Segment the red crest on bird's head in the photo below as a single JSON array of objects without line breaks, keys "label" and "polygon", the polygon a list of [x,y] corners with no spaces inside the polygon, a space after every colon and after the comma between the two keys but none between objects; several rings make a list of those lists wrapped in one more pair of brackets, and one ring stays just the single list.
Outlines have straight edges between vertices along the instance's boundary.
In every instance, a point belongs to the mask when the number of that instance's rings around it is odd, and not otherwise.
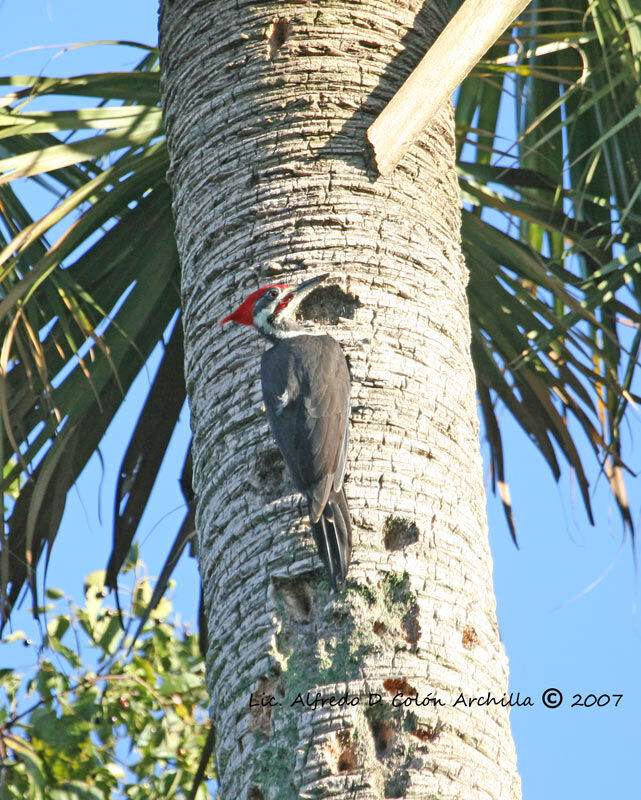
[{"label": "red crest on bird's head", "polygon": [[259,298],[268,290],[272,288],[277,288],[281,289],[290,288],[285,284],[271,284],[260,288],[249,295],[231,314],[226,317],[218,324],[222,325],[229,321],[250,326],[253,326],[253,315],[254,307]]}]

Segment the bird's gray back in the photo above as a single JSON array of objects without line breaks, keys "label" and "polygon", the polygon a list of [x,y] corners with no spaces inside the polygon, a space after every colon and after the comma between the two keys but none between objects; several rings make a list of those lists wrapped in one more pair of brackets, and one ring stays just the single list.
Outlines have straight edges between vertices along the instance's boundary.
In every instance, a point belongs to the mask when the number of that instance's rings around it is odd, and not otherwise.
[{"label": "bird's gray back", "polygon": [[265,406],[270,427],[298,490],[307,496],[310,506],[310,517],[317,519],[324,507],[331,489],[338,491],[342,487],[347,449],[350,402],[350,379],[344,355],[338,343],[328,335],[302,335],[282,340],[263,353],[261,364],[261,377]]}]

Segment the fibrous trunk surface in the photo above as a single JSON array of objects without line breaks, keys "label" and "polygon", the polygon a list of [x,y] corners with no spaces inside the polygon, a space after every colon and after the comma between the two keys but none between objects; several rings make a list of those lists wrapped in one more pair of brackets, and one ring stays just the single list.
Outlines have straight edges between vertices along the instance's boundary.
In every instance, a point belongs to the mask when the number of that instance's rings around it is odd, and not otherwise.
[{"label": "fibrous trunk surface", "polygon": [[[369,165],[364,131],[426,50],[445,21],[445,3],[412,0],[276,2],[233,0],[167,0],[162,4],[161,31],[164,106],[172,166],[170,175],[181,260],[187,384],[191,405],[201,571],[207,606],[209,641],[208,674],[217,739],[216,754],[222,800],[287,800],[291,798],[519,798],[520,790],[506,707],[494,704],[471,707],[457,698],[502,698],[507,689],[507,666],[497,630],[486,525],[463,261],[451,110],[446,108],[389,179],[378,178]],[[268,282],[295,282],[328,270],[335,284],[313,294],[307,312],[344,346],[353,379],[351,437],[346,488],[354,523],[354,557],[346,590],[333,596],[310,537],[304,507],[292,487],[260,406],[259,359],[265,345],[249,328],[216,326],[249,292]],[[336,705],[321,705],[316,695],[348,699]]]}]

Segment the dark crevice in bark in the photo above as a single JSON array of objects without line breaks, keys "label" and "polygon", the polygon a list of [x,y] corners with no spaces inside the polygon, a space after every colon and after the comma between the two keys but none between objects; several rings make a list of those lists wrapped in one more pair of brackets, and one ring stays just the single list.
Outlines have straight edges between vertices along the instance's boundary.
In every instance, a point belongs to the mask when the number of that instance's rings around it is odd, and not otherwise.
[{"label": "dark crevice in bark", "polygon": [[285,608],[291,619],[295,622],[305,624],[310,622],[313,606],[313,597],[309,583],[305,580],[293,580],[289,581],[281,580],[275,580],[277,590],[282,598]]},{"label": "dark crevice in bark", "polygon": [[260,492],[264,499],[268,501],[273,500],[281,496],[283,492],[283,482],[285,466],[281,453],[277,448],[270,448],[260,453],[256,458],[255,469],[255,473]]},{"label": "dark crevice in bark", "polygon": [[421,637],[421,627],[419,623],[419,618],[420,614],[418,605],[414,604],[412,608],[405,614],[402,621],[402,625],[405,635],[406,641],[410,644],[415,645]]}]

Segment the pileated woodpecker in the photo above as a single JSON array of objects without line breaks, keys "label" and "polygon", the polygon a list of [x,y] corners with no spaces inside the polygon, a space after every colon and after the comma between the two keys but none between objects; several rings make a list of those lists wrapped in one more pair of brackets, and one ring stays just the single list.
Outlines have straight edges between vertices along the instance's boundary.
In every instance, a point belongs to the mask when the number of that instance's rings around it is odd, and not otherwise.
[{"label": "pileated woodpecker", "polygon": [[250,294],[240,306],[219,323],[233,322],[251,326],[274,345],[263,353],[261,361],[261,377],[263,396],[269,425],[296,487],[306,497],[313,536],[334,590],[345,580],[351,554],[351,521],[343,487],[348,440],[348,425],[350,409],[350,380],[345,357],[339,344],[327,334],[301,327],[294,321],[295,312],[302,300],[328,277],[327,273],[306,281],[296,287],[278,283],[265,286]]}]

